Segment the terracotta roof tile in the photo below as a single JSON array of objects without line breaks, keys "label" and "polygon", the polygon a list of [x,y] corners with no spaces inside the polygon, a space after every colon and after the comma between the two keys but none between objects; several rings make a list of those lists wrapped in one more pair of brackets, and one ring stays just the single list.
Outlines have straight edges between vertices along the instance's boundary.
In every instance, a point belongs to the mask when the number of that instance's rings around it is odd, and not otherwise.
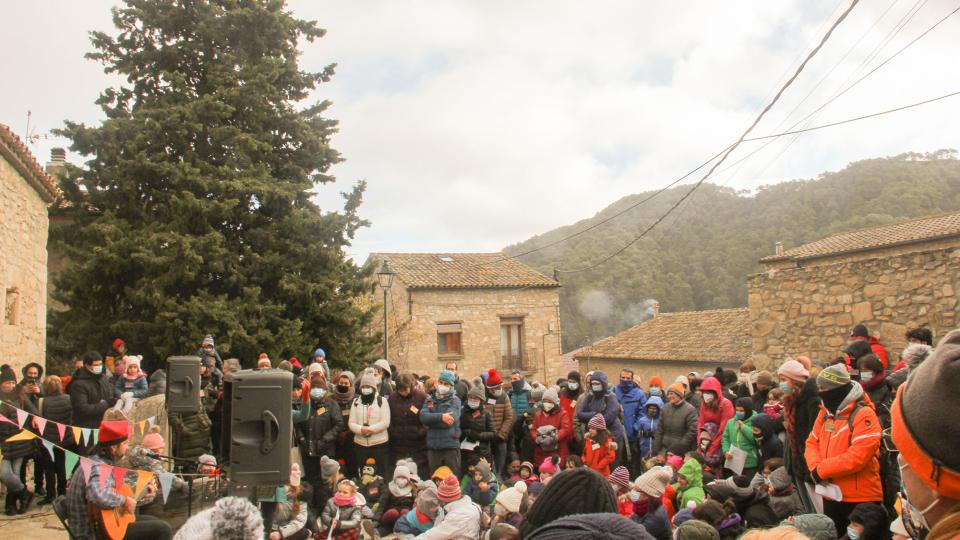
[{"label": "terracotta roof tile", "polygon": [[685,312],[662,313],[620,333],[599,341],[575,355],[576,358],[605,358],[665,361],[708,361],[722,363],[740,363],[750,358],[752,353],[751,332],[748,308]]},{"label": "terracotta roof tile", "polygon": [[0,155],[10,163],[29,183],[47,203],[52,203],[61,198],[62,194],[54,179],[47,174],[29,149],[13,131],[6,125],[0,123]]},{"label": "terracotta roof tile", "polygon": [[511,259],[502,253],[372,253],[370,258],[377,261],[387,260],[391,268],[409,288],[485,288],[532,287],[559,287],[559,283],[515,259]]},{"label": "terracotta roof tile", "polygon": [[960,212],[916,219],[898,223],[835,234],[820,240],[789,249],[781,255],[775,255],[762,258],[760,262],[771,262],[785,260],[798,260],[825,257],[851,252],[868,250],[960,235]]}]

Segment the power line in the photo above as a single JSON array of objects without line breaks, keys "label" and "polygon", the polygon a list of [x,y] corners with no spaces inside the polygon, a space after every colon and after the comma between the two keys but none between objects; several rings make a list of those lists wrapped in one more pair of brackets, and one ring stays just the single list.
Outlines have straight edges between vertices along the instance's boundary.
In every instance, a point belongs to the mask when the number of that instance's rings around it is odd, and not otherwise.
[{"label": "power line", "polygon": [[718,161],[709,169],[707,173],[670,208],[639,235],[619,249],[591,265],[573,270],[558,270],[563,273],[573,273],[586,271],[600,266],[620,254],[638,241],[651,231],[681,204],[694,193],[744,140],[762,119],[765,115],[779,100],[782,95],[792,84],[816,54],[821,50],[836,28],[840,25],[859,2],[859,0],[852,0],[848,7],[831,26],[821,39],[817,45],[797,68],[794,73],[782,86],[774,97],[733,145],[729,146]]}]

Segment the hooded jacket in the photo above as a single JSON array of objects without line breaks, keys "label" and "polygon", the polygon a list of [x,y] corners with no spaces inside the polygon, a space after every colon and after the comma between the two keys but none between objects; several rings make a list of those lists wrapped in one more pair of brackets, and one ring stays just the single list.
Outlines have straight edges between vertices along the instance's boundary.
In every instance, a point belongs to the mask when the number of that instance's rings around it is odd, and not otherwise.
[{"label": "hooded jacket", "polygon": [[[428,428],[427,437],[427,448],[431,450],[452,449],[459,448],[461,431],[460,424],[460,419],[462,408],[461,400],[452,392],[444,397],[437,397],[435,393],[428,396],[419,412],[420,421]],[[447,425],[442,419],[443,414],[452,414],[454,421],[452,425]]]},{"label": "hooded jacket", "polygon": [[535,414],[530,430],[530,436],[533,441],[537,440],[538,429],[545,426],[552,426],[556,428],[557,432],[557,446],[556,450],[550,451],[545,451],[538,444],[534,448],[534,463],[542,463],[545,458],[550,455],[559,455],[563,460],[567,457],[569,453],[568,443],[573,437],[573,426],[572,421],[567,415],[566,411],[560,406],[556,406],[549,413],[541,409]]},{"label": "hooded jacket", "polygon": [[[812,474],[838,485],[843,495],[843,502],[860,502],[883,501],[883,492],[879,469],[878,453],[882,434],[882,428],[875,412],[869,401],[864,399],[864,391],[860,385],[853,383],[847,395],[837,408],[838,414],[834,416],[822,406],[805,446],[805,458]],[[853,419],[853,429],[851,433],[849,417],[856,407],[857,411]]]},{"label": "hooded jacket", "polygon": [[433,528],[415,537],[418,540],[473,540],[480,537],[482,509],[468,498],[463,496],[459,499],[445,504],[442,517],[438,516]]},{"label": "hooded jacket", "polygon": [[685,488],[680,487],[679,483],[672,485],[677,493],[678,510],[680,509],[687,508],[688,503],[693,502],[698,505],[704,501],[705,497],[705,493],[703,487],[703,477],[702,468],[699,462],[695,459],[690,459],[686,460],[677,472],[685,477],[687,484]]},{"label": "hooded jacket", "polygon": [[106,410],[110,408],[115,401],[109,375],[105,373],[94,375],[85,367],[81,367],[74,373],[69,390],[73,412],[74,425],[86,428],[98,428]]},{"label": "hooded jacket", "polygon": [[753,427],[761,430],[762,439],[758,445],[757,466],[762,468],[767,459],[777,457],[783,457],[783,446],[780,439],[776,433],[776,425],[775,421],[765,414],[756,414],[751,417]]},{"label": "hooded jacket", "polygon": [[681,401],[677,406],[668,402],[663,406],[657,428],[652,449],[653,454],[659,454],[667,452],[682,456],[696,447],[698,420],[698,412],[696,408],[686,401]]},{"label": "hooded jacket", "polygon": [[722,443],[722,437],[728,421],[735,416],[735,409],[733,403],[728,399],[723,397],[722,388],[718,379],[714,377],[709,377],[703,381],[700,387],[701,391],[713,391],[716,396],[715,402],[717,406],[715,409],[711,407],[704,401],[701,404],[697,427],[698,434],[706,422],[713,422],[717,424],[718,428],[717,434],[711,442],[707,454],[714,453],[719,450]]},{"label": "hooded jacket", "polygon": [[518,419],[533,408],[532,398],[529,385],[523,377],[520,380],[511,382],[512,387],[508,393],[510,402],[514,412],[515,417]]},{"label": "hooded jacket", "polygon": [[595,371],[592,377],[592,382],[600,382],[602,386],[602,397],[597,397],[588,387],[588,392],[582,396],[576,412],[577,420],[584,425],[588,424],[591,418],[597,414],[601,414],[604,418],[607,427],[616,441],[622,441],[625,434],[624,427],[620,420],[620,404],[615,394],[609,392],[608,380],[606,374],[601,371]]},{"label": "hooded jacket", "polygon": [[[650,396],[639,412],[639,416],[634,424],[634,429],[639,445],[640,453],[642,457],[648,456],[651,452],[664,406],[663,400],[657,396]],[[652,418],[647,415],[647,408],[651,406],[656,406],[659,410],[656,416]]]},{"label": "hooded jacket", "polygon": [[731,447],[734,446],[744,451],[747,455],[744,465],[744,469],[752,469],[758,467],[758,451],[753,433],[753,424],[752,426],[753,414],[740,422],[735,418],[728,421],[721,438],[721,446],[724,453],[729,452]]},{"label": "hooded jacket", "polygon": [[[370,404],[364,403],[361,396],[355,397],[351,406],[348,423],[348,427],[354,435],[354,444],[361,446],[368,447],[387,443],[389,439],[388,429],[391,421],[390,408],[386,399],[374,391]],[[363,435],[362,430],[365,426],[372,430],[371,435]]]},{"label": "hooded jacket", "polygon": [[623,416],[625,427],[626,435],[629,441],[636,442],[637,438],[636,430],[635,426],[640,417],[645,416],[644,409],[647,398],[644,392],[635,382],[631,381],[626,385],[621,381],[614,387],[613,391],[621,405],[623,409]]}]

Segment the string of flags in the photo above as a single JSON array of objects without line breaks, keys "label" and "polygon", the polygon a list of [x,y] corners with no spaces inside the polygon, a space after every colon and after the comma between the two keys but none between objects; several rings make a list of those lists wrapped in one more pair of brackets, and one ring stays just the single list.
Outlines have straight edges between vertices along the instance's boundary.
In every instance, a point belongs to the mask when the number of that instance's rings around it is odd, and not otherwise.
[{"label": "string of flags", "polygon": [[[99,430],[94,428],[84,428],[60,423],[37,416],[11,405],[5,404],[16,410],[16,422],[0,413],[0,422],[8,423],[19,427],[21,431],[5,440],[9,442],[38,439],[49,454],[52,460],[55,459],[54,448],[60,449],[65,454],[65,470],[69,479],[78,467],[88,482],[91,478],[91,469],[96,466],[99,472],[100,487],[104,488],[107,477],[112,476],[114,480],[114,485],[120,485],[128,473],[136,475],[134,498],[138,498],[147,485],[156,477],[164,502],[167,502],[174,476],[172,472],[159,472],[125,468],[98,462],[76,453],[61,445],[72,437],[72,442],[86,446],[97,444]],[[55,424],[60,444],[43,438],[46,426],[51,423]],[[156,423],[156,417],[150,417],[135,424],[141,435]],[[22,427],[33,416],[34,423],[40,435]],[[188,473],[181,476],[210,476],[204,473]]]}]

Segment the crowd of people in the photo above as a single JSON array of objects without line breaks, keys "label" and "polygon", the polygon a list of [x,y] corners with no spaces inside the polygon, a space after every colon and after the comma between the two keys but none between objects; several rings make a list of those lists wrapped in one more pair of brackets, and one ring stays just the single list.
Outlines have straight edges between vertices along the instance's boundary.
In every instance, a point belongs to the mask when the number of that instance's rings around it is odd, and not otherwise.
[{"label": "crowd of people", "polygon": [[[960,329],[947,334],[934,349],[933,335],[925,327],[911,330],[899,359],[862,325],[855,326],[841,355],[824,363],[796,355],[767,372],[752,365],[645,381],[624,368],[614,383],[604,371],[574,372],[553,382],[529,381],[521,371],[463,374],[452,361],[436,375],[401,372],[381,358],[359,373],[334,368],[319,348],[303,364],[295,358],[276,363],[261,354],[256,368],[288,370],[295,379],[292,415],[296,458],[286,485],[250,500],[217,493],[216,502],[180,526],[175,538],[363,538],[480,539],[640,538],[661,540],[726,539],[960,539],[960,454],[954,452],[960,433],[950,417],[960,383]],[[0,372],[0,397],[6,418],[17,418],[14,408],[64,424],[100,429],[97,443],[77,450],[97,462],[152,470],[168,445],[156,429],[131,446],[127,415],[139,400],[164,391],[162,369],[147,376],[119,338],[105,363],[99,352],[86,353],[71,376],[43,376],[43,367],[33,363],[21,369],[22,380],[6,365]],[[88,507],[134,509],[147,503],[119,494],[116,479],[74,474],[67,483],[62,452],[51,456],[30,440],[6,441],[20,430],[12,423],[0,423],[1,480],[6,489],[6,514],[24,513],[38,493],[42,505],[66,494],[70,529],[76,538],[90,538],[98,525],[89,519]],[[238,359],[221,360],[210,335],[201,344],[202,405],[195,414],[171,414],[172,452],[177,458],[194,460],[197,472],[219,475],[222,386],[241,367]],[[128,528],[127,538],[173,538],[170,524],[145,516]],[[25,461],[34,460],[33,491],[28,490]],[[153,501],[158,487],[151,485],[145,498]],[[186,490],[183,479],[172,490]]]}]

